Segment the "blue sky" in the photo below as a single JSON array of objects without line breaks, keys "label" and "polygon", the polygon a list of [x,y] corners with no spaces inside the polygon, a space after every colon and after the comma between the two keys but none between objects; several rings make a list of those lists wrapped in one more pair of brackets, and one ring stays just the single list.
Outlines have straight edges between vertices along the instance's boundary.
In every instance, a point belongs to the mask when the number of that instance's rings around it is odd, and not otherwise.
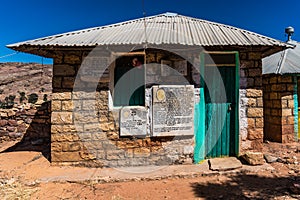
[{"label": "blue sky", "polygon": [[[0,62],[42,62],[42,58],[28,54],[20,53],[12,56],[2,57],[6,55],[14,53],[14,51],[6,48],[5,45],[26,40],[42,37],[74,30],[110,24],[132,19],[143,17],[143,0],[133,0],[129,1],[119,0],[109,0],[105,1],[93,0],[7,0],[1,1],[1,10],[0,14],[1,20],[0,43]],[[166,12],[175,12],[180,14],[222,23],[253,31],[268,36],[285,41],[284,28],[291,25],[295,28],[295,33],[292,39],[300,41],[300,0],[281,1],[269,0],[254,0],[250,1],[232,0],[144,0],[144,6],[147,16],[155,15]],[[44,59],[44,63],[51,63],[51,59]]]}]

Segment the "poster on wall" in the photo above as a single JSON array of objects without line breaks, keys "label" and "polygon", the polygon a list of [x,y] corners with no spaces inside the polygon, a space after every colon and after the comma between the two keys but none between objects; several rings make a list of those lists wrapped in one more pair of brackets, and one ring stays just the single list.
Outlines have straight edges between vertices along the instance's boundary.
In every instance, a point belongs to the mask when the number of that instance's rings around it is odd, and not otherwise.
[{"label": "poster on wall", "polygon": [[145,107],[141,106],[126,106],[121,109],[120,114],[120,136],[146,136],[147,126],[147,111]]},{"label": "poster on wall", "polygon": [[153,86],[152,103],[152,136],[181,136],[194,135],[194,85],[161,85],[159,86]]}]

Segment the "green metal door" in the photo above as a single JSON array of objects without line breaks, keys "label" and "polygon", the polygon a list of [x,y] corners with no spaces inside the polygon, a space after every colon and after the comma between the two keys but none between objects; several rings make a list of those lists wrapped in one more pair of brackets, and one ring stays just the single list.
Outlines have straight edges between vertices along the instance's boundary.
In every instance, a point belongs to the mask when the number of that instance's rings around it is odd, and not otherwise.
[{"label": "green metal door", "polygon": [[201,62],[200,73],[202,78],[200,90],[200,100],[199,104],[196,104],[195,117],[195,126],[196,142],[194,159],[197,163],[205,158],[214,157],[229,156],[238,154],[238,128],[239,130],[238,115],[239,79],[238,74],[238,54],[235,52],[229,52],[224,54],[224,59],[220,56],[215,58],[214,63],[206,61],[207,54],[201,54]]},{"label": "green metal door", "polygon": [[209,67],[205,67],[205,76],[210,76],[205,79],[204,97],[205,95],[205,132],[206,144],[205,149],[206,157],[213,157],[228,156],[234,154],[232,147],[234,147],[235,129],[235,116],[236,104],[235,99],[236,95],[235,84],[235,67]]}]

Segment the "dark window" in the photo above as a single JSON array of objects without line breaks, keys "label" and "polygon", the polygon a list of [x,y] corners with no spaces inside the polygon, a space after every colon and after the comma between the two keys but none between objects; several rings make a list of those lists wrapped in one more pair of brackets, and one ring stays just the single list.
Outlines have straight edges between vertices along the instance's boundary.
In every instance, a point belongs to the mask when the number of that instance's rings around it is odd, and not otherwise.
[{"label": "dark window", "polygon": [[145,72],[143,64],[144,60],[143,56],[124,56],[117,59],[116,62],[116,66],[114,72],[114,93],[113,98],[114,102],[114,106],[126,106],[130,105],[131,106],[138,105],[145,106]]}]

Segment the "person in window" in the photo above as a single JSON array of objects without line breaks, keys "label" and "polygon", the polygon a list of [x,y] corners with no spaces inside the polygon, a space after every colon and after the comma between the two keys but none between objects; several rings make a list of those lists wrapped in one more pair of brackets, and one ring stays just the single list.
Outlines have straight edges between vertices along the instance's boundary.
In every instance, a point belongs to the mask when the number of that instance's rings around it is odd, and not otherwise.
[{"label": "person in window", "polygon": [[145,83],[143,63],[136,57],[135,56],[132,60],[132,66],[134,67],[133,71],[133,75],[132,80],[134,80],[133,86],[139,86],[133,93],[130,99],[129,105],[144,105],[145,101],[145,90],[144,83]]},{"label": "person in window", "polygon": [[139,58],[134,57],[136,58],[133,58],[132,62],[132,66],[135,67],[137,67],[141,69],[142,67],[142,62],[137,59]]}]

